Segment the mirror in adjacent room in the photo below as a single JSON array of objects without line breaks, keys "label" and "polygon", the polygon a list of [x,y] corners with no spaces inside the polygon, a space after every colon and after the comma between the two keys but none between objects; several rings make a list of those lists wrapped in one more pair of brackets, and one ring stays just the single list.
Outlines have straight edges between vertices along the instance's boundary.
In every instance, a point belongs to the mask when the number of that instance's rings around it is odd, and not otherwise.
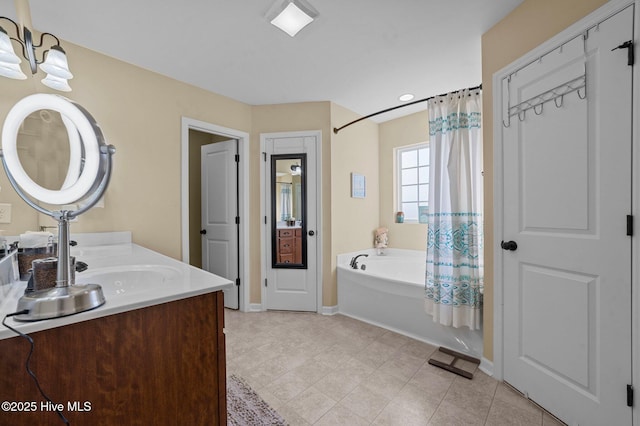
[{"label": "mirror in adjacent room", "polygon": [[271,194],[272,262],[272,268],[292,268],[307,269],[306,224],[305,218],[306,212],[305,194],[306,186],[305,174],[306,166],[306,154],[271,155],[271,175],[270,190]]}]

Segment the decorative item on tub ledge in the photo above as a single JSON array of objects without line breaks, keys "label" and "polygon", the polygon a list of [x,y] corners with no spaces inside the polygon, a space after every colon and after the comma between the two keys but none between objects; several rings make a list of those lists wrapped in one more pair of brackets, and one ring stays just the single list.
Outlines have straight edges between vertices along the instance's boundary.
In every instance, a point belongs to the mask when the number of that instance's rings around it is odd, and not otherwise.
[{"label": "decorative item on tub ledge", "polygon": [[378,255],[382,255],[384,253],[384,249],[388,247],[388,229],[384,227],[380,227],[375,230],[374,245],[376,249]]},{"label": "decorative item on tub ledge", "polygon": [[402,211],[398,211],[396,214],[396,223],[403,223],[404,221],[404,213]]},{"label": "decorative item on tub ledge", "polygon": [[[106,144],[101,129],[89,112],[79,105],[59,95],[45,94],[34,94],[21,99],[8,113],[2,131],[2,148],[0,156],[9,181],[19,196],[30,206],[39,212],[58,220],[58,243],[55,287],[26,293],[18,301],[17,311],[27,312],[14,317],[18,321],[34,321],[70,315],[96,308],[104,304],[105,300],[101,286],[97,284],[75,284],[72,279],[69,231],[69,221],[92,208],[102,198],[110,180],[112,165],[111,157],[115,152],[115,147]],[[18,155],[17,142],[18,131],[24,120],[32,113],[44,109],[60,113],[69,136],[70,151],[69,166],[66,178],[60,190],[50,190],[33,181],[23,168]],[[61,210],[47,210],[38,202],[59,206]],[[77,205],[77,210],[66,210],[70,205]]]}]

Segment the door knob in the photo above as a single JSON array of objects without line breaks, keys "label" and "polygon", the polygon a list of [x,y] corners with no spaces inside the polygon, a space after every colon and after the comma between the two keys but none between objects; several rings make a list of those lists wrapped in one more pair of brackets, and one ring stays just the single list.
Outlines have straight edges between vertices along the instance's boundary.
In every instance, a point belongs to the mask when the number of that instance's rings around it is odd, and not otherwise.
[{"label": "door knob", "polygon": [[517,249],[517,243],[514,241],[507,241],[509,242],[502,241],[501,244],[501,248],[505,250],[512,251],[518,250]]},{"label": "door knob", "polygon": [[309,236],[314,236],[315,234],[316,233],[312,230],[311,229],[308,233]]},{"label": "door knob", "polygon": [[202,229],[201,231],[200,229],[200,234],[202,235],[206,235],[207,233],[206,229]]}]

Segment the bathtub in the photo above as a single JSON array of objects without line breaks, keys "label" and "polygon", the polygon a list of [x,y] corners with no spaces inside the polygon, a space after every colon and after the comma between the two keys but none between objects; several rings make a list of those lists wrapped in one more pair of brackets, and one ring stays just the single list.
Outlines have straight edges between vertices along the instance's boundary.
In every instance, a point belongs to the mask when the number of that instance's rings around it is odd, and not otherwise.
[{"label": "bathtub", "polygon": [[[358,319],[433,345],[446,347],[481,359],[483,349],[482,330],[470,330],[466,327],[460,328],[447,327],[433,322],[433,318],[424,312],[424,286],[426,262],[425,252],[412,250],[394,249],[386,249],[384,255],[378,256],[373,248],[356,252],[337,255],[338,313]],[[349,264],[353,257],[364,252],[370,256],[358,258],[358,270],[352,269]],[[359,268],[365,264],[365,271]]]}]

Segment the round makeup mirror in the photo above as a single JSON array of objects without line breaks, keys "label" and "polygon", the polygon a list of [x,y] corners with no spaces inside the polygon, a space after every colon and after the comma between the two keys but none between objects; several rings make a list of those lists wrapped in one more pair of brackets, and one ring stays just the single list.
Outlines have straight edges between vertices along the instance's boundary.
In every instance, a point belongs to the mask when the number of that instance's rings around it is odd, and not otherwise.
[{"label": "round makeup mirror", "polygon": [[[78,132],[74,131],[70,134],[71,123],[65,116],[56,111],[48,110],[40,110],[27,115],[19,129],[16,144],[20,163],[29,177],[37,184],[47,189],[56,190],[68,185],[77,179],[81,170],[81,149],[71,149],[72,145],[81,147]],[[72,159],[70,158],[72,151],[76,157]]]},{"label": "round makeup mirror", "polygon": [[[0,156],[9,181],[19,196],[34,209],[58,220],[58,254],[55,287],[39,291],[28,292],[20,298],[17,310],[26,312],[14,317],[19,320],[31,321],[65,316],[95,308],[102,305],[105,301],[101,287],[96,284],[77,285],[70,280],[69,221],[90,209],[98,202],[106,190],[111,174],[111,158],[115,151],[114,147],[106,144],[101,129],[88,111],[78,104],[59,95],[47,94],[35,94],[26,97],[15,104],[6,117],[2,131],[2,148]],[[25,169],[21,160],[17,144],[20,130],[35,113],[44,121],[53,120],[59,115],[68,139],[68,168],[61,183],[46,184],[40,180],[36,181]],[[65,210],[65,206],[78,203],[80,207],[76,211]],[[43,207],[48,206],[60,206],[60,209]],[[37,143],[46,142],[42,137]]]}]

